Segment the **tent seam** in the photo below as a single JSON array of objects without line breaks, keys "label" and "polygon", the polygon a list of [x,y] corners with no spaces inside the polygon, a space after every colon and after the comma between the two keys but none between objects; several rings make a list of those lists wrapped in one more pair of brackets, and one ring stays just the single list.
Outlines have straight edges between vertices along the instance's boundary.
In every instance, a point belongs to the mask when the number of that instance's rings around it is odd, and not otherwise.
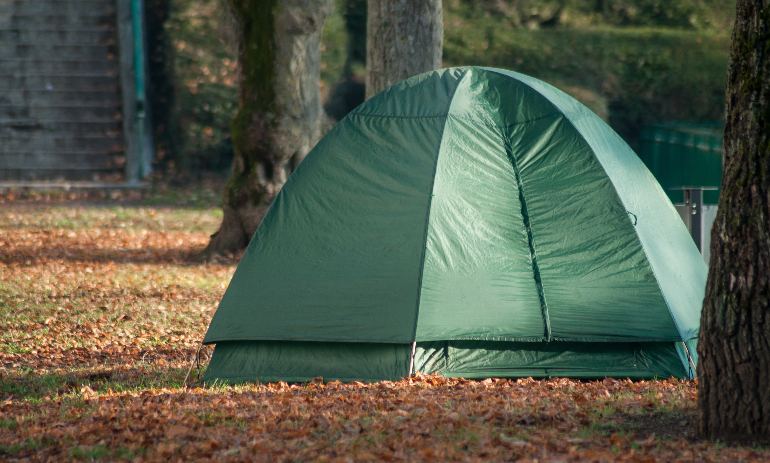
[{"label": "tent seam", "polygon": [[[404,119],[429,119],[446,117],[448,114],[448,110],[447,113],[442,115],[418,116],[405,116],[389,115],[385,115],[366,113],[350,113],[351,116],[374,117],[381,118]],[[450,103],[451,105],[451,98]]]},{"label": "tent seam", "polygon": [[557,111],[546,115],[530,119],[524,121],[516,122],[509,124],[496,124],[487,122],[483,122],[473,121],[473,120],[455,115],[452,115],[453,118],[467,122],[471,123],[476,124],[484,125],[490,128],[501,129],[505,129],[521,125],[527,124],[556,116],[563,116],[563,113]]},{"label": "tent seam", "polygon": [[467,68],[453,90],[451,95],[444,115],[445,119],[441,129],[441,133],[437,146],[434,167],[429,192],[428,203],[425,214],[423,244],[421,248],[420,266],[419,271],[417,296],[413,330],[411,342],[416,342],[416,334],[420,307],[422,286],[429,227],[433,193],[440,154],[443,143],[446,126],[449,119],[449,115],[453,100],[459,87],[469,74],[469,70]]},{"label": "tent seam", "polygon": [[310,342],[350,343],[363,344],[378,343],[383,344],[406,345],[410,345],[412,341],[395,341],[391,339],[375,339],[365,340],[338,338],[329,339],[325,338],[297,337],[261,337],[257,339],[248,337],[231,337],[233,338],[222,339],[218,339],[202,342],[203,345],[216,344],[222,342],[240,342],[247,341],[251,342],[272,341]]},{"label": "tent seam", "polygon": [[[682,331],[676,318],[673,313],[671,306],[665,293],[660,285],[659,278],[654,267],[651,262],[649,257],[640,237],[639,236],[635,224],[631,225],[638,240],[639,240],[642,251],[655,279],[656,284],[664,300],[664,302],[682,343],[685,341]],[[617,192],[621,204],[625,205]],[[614,182],[610,179],[614,189],[615,189]],[[627,218],[630,224],[631,219]]]},{"label": "tent seam", "polygon": [[527,235],[533,273],[538,294],[544,326],[544,339],[547,343],[551,341],[551,325],[538,262],[535,242],[531,227],[527,205],[521,173],[511,147],[507,139],[503,138],[503,142],[506,148],[506,152],[515,174],[521,206],[521,212]]},{"label": "tent seam", "polygon": [[[274,341],[309,342],[347,343],[364,344],[378,343],[400,345],[410,345],[412,342],[381,339],[374,339],[366,340],[337,338],[333,339],[321,338],[293,337],[289,338],[269,337],[260,337],[259,339],[249,338],[232,338],[207,341],[201,344],[208,345],[223,342],[251,342]],[[632,342],[682,342],[679,337],[675,339],[669,338],[643,338],[629,337],[605,338],[581,337],[552,337],[550,342],[580,342],[603,343]],[[512,337],[492,336],[488,337],[478,336],[450,336],[432,339],[423,339],[419,342],[462,341],[520,342],[530,342],[541,341],[543,337]]]},{"label": "tent seam", "polygon": [[[467,122],[484,125],[491,128],[509,128],[514,126],[527,124],[552,117],[557,116],[564,116],[563,112],[557,111],[558,112],[551,113],[538,117],[509,124],[497,124],[485,122],[474,121],[470,119],[456,115],[452,115],[453,118]],[[402,119],[427,119],[440,118],[449,116],[448,110],[447,113],[442,115],[420,116],[408,116],[386,115],[367,113],[350,113],[351,116]]]},{"label": "tent seam", "polygon": [[[654,276],[656,285],[663,299],[672,321],[681,341],[685,341],[682,331],[676,318],[674,315],[667,297],[660,284],[657,273],[651,262],[637,230],[636,226],[632,224],[629,215],[625,214],[627,220],[634,232],[636,236],[648,265]],[[515,78],[513,79],[528,87],[544,99],[555,108],[581,137],[591,151],[597,161],[604,168],[605,168],[599,157],[594,149],[579,129],[575,125],[571,117],[568,115],[541,93],[524,81]],[[618,192],[613,179],[608,176],[614,192],[620,203],[625,211],[629,212],[627,206]],[[482,71],[493,73],[504,77],[513,78],[502,73],[486,69]],[[584,117],[583,115],[579,115],[576,120]]]},{"label": "tent seam", "polygon": [[[620,338],[613,340],[607,340],[603,341],[584,338],[556,338],[554,342],[565,344],[580,344],[585,346],[590,344],[594,344],[598,346],[604,346],[610,344],[664,344],[679,343],[682,341],[660,338]],[[540,339],[538,338],[516,338],[506,339],[484,338],[438,338],[422,340],[418,344],[418,348],[428,344],[433,344],[459,342],[476,342],[505,343],[528,344]]]}]

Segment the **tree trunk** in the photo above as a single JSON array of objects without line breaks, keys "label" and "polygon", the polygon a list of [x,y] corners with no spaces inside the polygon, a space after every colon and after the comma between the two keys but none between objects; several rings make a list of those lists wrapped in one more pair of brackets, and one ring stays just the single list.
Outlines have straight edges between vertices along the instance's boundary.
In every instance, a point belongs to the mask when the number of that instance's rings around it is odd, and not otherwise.
[{"label": "tree trunk", "polygon": [[703,436],[731,441],[770,441],[770,257],[770,24],[770,8],[765,1],[738,0],[736,21],[732,39],[731,59],[728,73],[722,190],[717,216],[712,231],[709,273],[699,335],[698,395],[699,431]]},{"label": "tree trunk", "polygon": [[441,68],[443,29],[441,0],[368,0],[366,98],[368,99],[386,88],[407,78],[424,72]]},{"label": "tree trunk", "polygon": [[231,175],[226,185],[223,200],[223,220],[219,230],[213,236],[203,255],[237,251],[246,247],[270,204],[293,170],[320,138],[327,122],[321,106],[319,90],[320,66],[320,45],[322,28],[333,7],[334,0],[227,0],[238,28],[239,110],[232,123],[234,157]]}]

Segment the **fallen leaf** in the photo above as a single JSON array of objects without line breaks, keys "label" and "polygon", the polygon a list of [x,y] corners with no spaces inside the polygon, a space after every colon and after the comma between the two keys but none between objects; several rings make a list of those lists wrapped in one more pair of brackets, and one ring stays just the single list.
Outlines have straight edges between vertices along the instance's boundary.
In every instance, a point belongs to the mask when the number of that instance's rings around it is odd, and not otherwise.
[{"label": "fallen leaf", "polygon": [[175,438],[188,435],[191,431],[191,429],[185,426],[181,425],[175,425],[168,429],[166,433],[166,437],[170,439],[175,439]]}]

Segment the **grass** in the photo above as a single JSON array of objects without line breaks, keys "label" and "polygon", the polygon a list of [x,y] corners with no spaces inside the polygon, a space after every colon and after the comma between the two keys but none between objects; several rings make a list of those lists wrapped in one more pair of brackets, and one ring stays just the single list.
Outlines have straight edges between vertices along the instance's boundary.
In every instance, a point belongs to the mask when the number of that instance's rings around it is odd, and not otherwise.
[{"label": "grass", "polygon": [[113,207],[109,205],[85,208],[55,207],[44,205],[26,207],[23,213],[11,210],[0,212],[0,219],[8,223],[7,229],[19,229],[32,228],[70,230],[89,229],[109,229],[139,231],[143,230],[188,231],[194,232],[215,230],[222,218],[221,209],[183,208],[171,207],[160,202],[159,207],[151,207],[153,202],[139,207],[118,205]]},{"label": "grass", "polygon": [[[7,369],[8,376],[0,377],[0,397],[9,396],[36,403],[50,397],[71,398],[83,397],[90,394],[127,393],[158,389],[178,389],[183,387],[184,379],[188,369],[184,357],[176,362],[180,367],[168,366],[170,362],[156,363],[161,357],[151,350],[147,350],[135,358],[124,356],[125,363],[119,366],[113,365],[106,366],[100,365],[73,367],[69,366],[53,369],[49,372],[38,372],[30,369],[20,368],[15,371]],[[148,360],[145,355],[148,351],[151,355]]]},{"label": "grass", "polygon": [[[653,461],[673,461],[680,457],[704,461],[770,460],[770,451],[760,447],[749,449],[700,441],[683,431],[682,419],[691,420],[695,409],[696,383],[671,380],[646,381],[500,380],[473,381],[423,377],[370,384],[199,384],[195,370],[188,388],[183,384],[191,359],[234,270],[236,259],[205,263],[194,258],[218,224],[218,210],[167,204],[91,201],[80,199],[72,201],[7,201],[1,214],[14,214],[14,220],[0,220],[0,390],[0,460],[38,459],[85,461],[164,461],[210,459],[225,461],[331,461],[348,458],[357,461],[494,461],[542,458],[585,461],[643,458]],[[204,348],[203,367],[212,350]],[[185,194],[169,192],[171,198]]]},{"label": "grass", "polygon": [[[36,373],[58,364],[67,369],[100,362],[103,357],[118,359],[126,356],[139,362],[131,365],[140,369],[142,357],[149,351],[167,350],[161,357],[171,358],[182,368],[180,361],[189,356],[202,337],[211,315],[234,270],[234,261],[218,264],[201,264],[194,259],[221,222],[221,209],[169,202],[150,205],[135,202],[109,203],[79,199],[70,203],[38,201],[34,199],[9,203],[0,214],[0,318],[0,351],[9,370],[26,366]],[[51,376],[43,375],[34,380],[28,375],[17,385],[45,392]],[[203,197],[219,197],[211,189],[199,188]],[[3,391],[14,385],[1,377]],[[157,199],[151,192],[148,199]],[[174,195],[185,196],[177,190]]]}]

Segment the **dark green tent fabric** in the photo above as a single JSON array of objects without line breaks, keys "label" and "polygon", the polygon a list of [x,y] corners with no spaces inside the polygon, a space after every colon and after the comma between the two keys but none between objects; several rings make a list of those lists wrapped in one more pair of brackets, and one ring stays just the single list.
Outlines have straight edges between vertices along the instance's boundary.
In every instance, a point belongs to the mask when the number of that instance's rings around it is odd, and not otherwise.
[{"label": "dark green tent fabric", "polygon": [[[416,344],[414,364],[419,366],[417,371],[438,373],[446,376],[472,378],[503,377],[547,377],[562,376],[587,379],[614,377],[637,379],[679,377],[693,377],[694,371],[681,362],[674,343],[624,343],[536,342],[442,341]],[[327,381],[366,381],[397,380],[408,375],[410,358],[410,346],[406,344],[368,343],[330,343],[295,341],[225,341],[217,344],[212,360],[206,374],[208,381],[221,380],[229,382],[305,382],[320,376]]]},{"label": "dark green tent fabric", "polygon": [[443,365],[454,375],[551,375],[648,377],[666,375],[693,377],[694,351],[707,269],[676,210],[638,157],[603,121],[569,96],[536,79],[503,70],[469,67],[430,72],[405,80],[370,99],[342,120],[322,139],[290,177],[258,228],[213,318],[203,343],[218,343],[206,377],[210,380],[311,379],[316,376],[345,379],[388,379],[414,371],[444,371],[424,353],[443,344],[453,358],[482,359]]},{"label": "dark green tent fabric", "polygon": [[609,377],[619,377],[635,379],[680,377],[687,377],[689,373],[680,360],[673,343],[591,343],[569,342],[536,343],[524,342],[445,341],[421,344],[416,351],[414,363],[424,365],[423,370],[442,372],[445,376],[475,378],[500,377],[547,377],[556,376],[591,379]]},{"label": "dark green tent fabric", "polygon": [[295,341],[225,341],[217,344],[213,358],[206,373],[206,378],[217,378],[232,382],[276,382],[280,381],[293,382],[305,382],[320,376],[329,381],[337,380],[348,382],[357,380],[362,381],[396,380],[408,375],[410,356],[410,346],[406,344],[376,343],[330,343]]}]

